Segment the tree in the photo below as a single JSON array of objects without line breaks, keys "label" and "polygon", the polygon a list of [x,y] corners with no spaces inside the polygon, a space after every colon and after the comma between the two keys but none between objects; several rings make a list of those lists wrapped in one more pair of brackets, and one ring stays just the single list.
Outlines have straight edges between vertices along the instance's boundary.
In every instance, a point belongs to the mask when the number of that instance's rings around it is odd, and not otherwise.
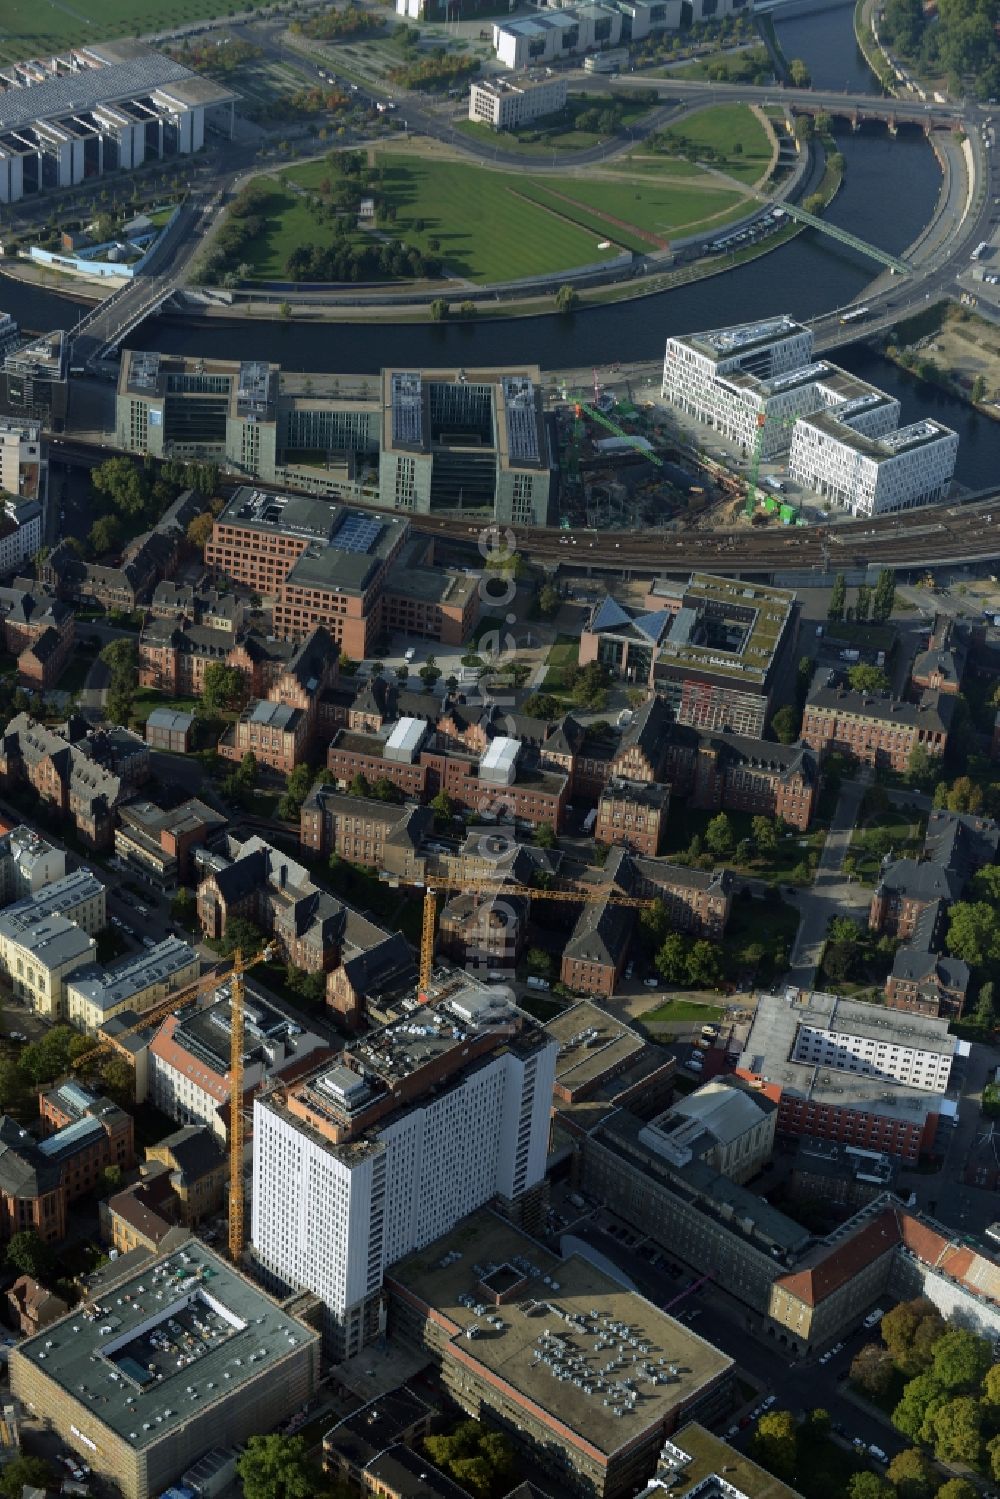
[{"label": "tree", "polygon": [[237,774],[239,780],[242,785],[250,789],[256,786],[259,778],[259,770],[257,758],[253,751],[247,751],[242,757]]},{"label": "tree", "polygon": [[212,662],[205,668],[202,684],[201,707],[207,717],[217,717],[226,712],[238,709],[242,704],[245,694],[245,682],[242,672],[221,662]]},{"label": "tree", "polygon": [[812,119],[809,115],[800,115],[796,117],[794,124],[794,134],[797,141],[804,142],[811,140],[814,133],[814,127]]},{"label": "tree", "polygon": [[763,1415],[759,1420],[753,1442],[753,1457],[764,1467],[778,1478],[789,1481],[794,1477],[797,1457],[796,1430],[795,1420],[791,1412],[786,1410],[776,1410]]},{"label": "tree", "polygon": [[135,1101],[135,1067],[125,1058],[112,1054],[100,1060],[100,1087],[119,1108],[130,1109]]},{"label": "tree", "polygon": [[686,966],[686,974],[688,982],[692,987],[713,988],[717,986],[721,978],[721,962],[718,949],[710,942],[702,938],[693,943],[687,955]]},{"label": "tree", "polygon": [[982,1432],[983,1412],[977,1400],[970,1396],[964,1395],[938,1405],[929,1415],[928,1420],[933,1436],[934,1452],[939,1461],[966,1464],[975,1468],[980,1463],[983,1449],[983,1436]]},{"label": "tree", "polygon": [[843,573],[838,572],[835,577],[828,606],[827,618],[829,622],[835,623],[843,622],[846,604],[846,580]]},{"label": "tree", "polygon": [[862,1347],[853,1359],[850,1370],[850,1378],[864,1393],[877,1400],[887,1394],[897,1374],[891,1353],[884,1347],[874,1342]]},{"label": "tree", "polygon": [[403,801],[403,794],[399,787],[386,776],[380,776],[371,787],[370,794],[372,798],[384,802],[398,804]]},{"label": "tree", "polygon": [[639,923],[644,942],[655,950],[664,942],[670,930],[670,922],[666,906],[661,898],[655,897],[651,906],[643,908],[640,912]]},{"label": "tree", "polygon": [[977,1389],[992,1366],[992,1346],[987,1340],[963,1328],[948,1328],[934,1345],[932,1368],[934,1376],[944,1388],[951,1392],[967,1393]]},{"label": "tree", "polygon": [[939,773],[940,761],[929,754],[925,746],[918,743],[913,746],[907,761],[906,780],[909,785],[920,790],[927,790],[936,783]]},{"label": "tree", "polygon": [[948,1401],[946,1394],[930,1372],[925,1372],[909,1380],[899,1401],[892,1414],[893,1425],[912,1441],[929,1442],[933,1440],[933,1429],[930,1424],[934,1412]]},{"label": "tree", "polygon": [[442,823],[447,821],[453,816],[454,805],[452,799],[445,791],[441,789],[432,800],[430,805],[436,819]]},{"label": "tree", "polygon": [[237,1460],[236,1469],[242,1484],[244,1499],[312,1499],[321,1488],[320,1476],[309,1459],[304,1438],[298,1435],[289,1437],[274,1433],[251,1436]]},{"label": "tree", "polygon": [[1000,1406],[1000,1363],[996,1363],[988,1370],[983,1383],[983,1399],[986,1403]]},{"label": "tree", "polygon": [[527,968],[534,974],[541,977],[546,977],[550,974],[552,966],[552,957],[546,950],[536,946],[529,949],[526,959]]},{"label": "tree", "polygon": [[532,693],[524,700],[523,711],[529,716],[547,720],[554,720],[559,716],[560,708],[558,700],[548,693]]},{"label": "tree", "polygon": [[866,584],[859,584],[855,608],[855,621],[862,623],[867,622],[870,616],[872,599],[872,589]]},{"label": "tree", "polygon": [[956,902],[951,908],[946,941],[949,952],[976,969],[1000,960],[1000,913],[985,901]]},{"label": "tree", "polygon": [[853,690],[863,693],[885,694],[890,690],[890,683],[886,674],[882,669],[872,665],[861,663],[850,668],[848,675],[850,685]]},{"label": "tree", "polygon": [[890,618],[893,611],[895,596],[895,576],[892,570],[884,567],[880,571],[876,584],[872,604],[872,621],[877,622],[885,622]]},{"label": "tree", "polygon": [[102,1169],[100,1191],[104,1194],[110,1195],[120,1188],[123,1178],[122,1167],[116,1163],[112,1163]]},{"label": "tree", "polygon": [[513,1454],[509,1442],[500,1433],[487,1431],[477,1420],[462,1421],[450,1434],[430,1435],[424,1438],[424,1448],[430,1459],[448,1475],[482,1499],[494,1491],[506,1492],[513,1469]]},{"label": "tree", "polygon": [[187,527],[186,538],[189,543],[200,550],[204,548],[211,536],[215,518],[211,511],[206,511],[194,517]]},{"label": "tree", "polygon": [[171,901],[171,918],[182,925],[187,925],[195,911],[195,899],[191,890],[186,886],[180,886]]},{"label": "tree", "polygon": [[720,812],[710,820],[705,830],[704,840],[707,851],[715,858],[724,859],[732,855],[734,844],[732,826],[726,812]]},{"label": "tree", "polygon": [[542,822],[535,828],[535,845],[543,849],[552,849],[556,847],[557,837],[553,825],[548,822]]},{"label": "tree", "polygon": [[809,88],[811,81],[811,75],[807,65],[801,58],[792,58],[788,66],[789,78],[792,86],[799,88]]},{"label": "tree", "polygon": [[109,514],[95,520],[88,535],[88,542],[92,551],[97,554],[113,551],[119,544],[121,539],[121,523],[117,517]]},{"label": "tree", "polygon": [[956,778],[947,792],[946,806],[949,811],[964,813],[979,813],[983,805],[983,793],[981,788],[965,775]]},{"label": "tree", "polygon": [[894,1491],[892,1487],[887,1481],[877,1474],[869,1471],[853,1473],[849,1481],[847,1491],[848,1499],[894,1499]]},{"label": "tree", "polygon": [[25,1274],[37,1279],[42,1279],[51,1272],[53,1261],[51,1251],[34,1229],[27,1229],[14,1234],[9,1241],[6,1248],[6,1263],[20,1274]]},{"label": "tree", "polygon": [[559,287],[555,297],[556,309],[563,314],[567,314],[573,311],[578,301],[578,294],[571,284],[564,284]]},{"label": "tree", "polygon": [[990,1472],[993,1478],[1000,1480],[1000,1435],[993,1437],[986,1445],[986,1450],[988,1455]]},{"label": "tree", "polygon": [[363,798],[368,798],[371,794],[371,789],[370,784],[365,776],[358,772],[349,783],[347,788],[348,794]]},{"label": "tree", "polygon": [[556,588],[550,583],[545,583],[539,593],[538,598],[539,611],[548,618],[557,612],[561,604],[561,598]]},{"label": "tree", "polygon": [[655,956],[656,967],[665,982],[670,985],[683,985],[687,979],[687,965],[688,945],[681,933],[673,932],[668,934]]},{"label": "tree", "polygon": [[[963,1478],[952,1478],[937,1489],[935,1499],[979,1499],[978,1491],[969,1481]],[[1000,1477],[1000,1472],[995,1472],[993,1477]]]},{"label": "tree", "polygon": [[449,315],[449,303],[443,298],[435,298],[431,304],[431,316],[434,321],[443,321],[447,319]]},{"label": "tree", "polygon": [[58,1483],[51,1466],[44,1458],[22,1455],[14,1458],[4,1467],[0,1476],[0,1494],[6,1499],[21,1499],[22,1493],[26,1487],[35,1488],[47,1492]]},{"label": "tree", "polygon": [[778,842],[776,830],[772,819],[761,815],[757,815],[752,818],[751,825],[751,835],[758,852],[763,855],[771,855],[777,850]]},{"label": "tree", "polygon": [[265,945],[265,937],[252,922],[242,917],[234,917],[227,922],[226,929],[221,945],[224,955],[231,956],[238,948],[246,958],[256,953]]},{"label": "tree", "polygon": [[898,1369],[906,1375],[918,1374],[928,1367],[931,1361],[934,1343],[946,1327],[938,1310],[928,1298],[919,1297],[893,1307],[886,1312],[879,1325],[882,1340],[891,1354]]},{"label": "tree", "polygon": [[915,1448],[898,1452],[892,1459],[887,1469],[886,1477],[893,1486],[899,1499],[931,1499],[934,1483],[933,1471],[924,1454]]},{"label": "tree", "polygon": [[772,720],[772,730],[780,743],[788,745],[793,744],[798,737],[800,728],[800,715],[792,705],[785,705],[776,712]]}]

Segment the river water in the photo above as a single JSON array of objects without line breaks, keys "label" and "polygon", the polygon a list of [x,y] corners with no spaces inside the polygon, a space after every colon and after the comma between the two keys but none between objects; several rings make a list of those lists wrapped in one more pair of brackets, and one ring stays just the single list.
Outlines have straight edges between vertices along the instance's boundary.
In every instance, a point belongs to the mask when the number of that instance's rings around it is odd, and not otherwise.
[{"label": "river water", "polygon": [[853,5],[848,2],[817,13],[782,20],[780,10],[775,13],[775,32],[785,59],[801,58],[809,68],[813,84],[818,89],[862,93],[881,93],[880,88],[856,42],[853,27]]},{"label": "river water", "polygon": [[[441,325],[387,323],[297,324],[152,319],[129,341],[136,347],[228,358],[267,358],[290,370],[372,373],[386,364],[406,367],[538,363],[544,370],[658,358],[668,336],[785,312],[803,319],[855,299],[876,272],[876,263],[825,235],[809,230],[774,252],[723,275],[654,296],[574,314]],[[830,222],[895,253],[904,251],[932,216],[941,181],[935,157],[921,134],[903,129],[895,139],[874,125],[838,137],[845,160],[845,182],[826,215]],[[935,387],[920,383],[861,345],[839,352],[837,360],[902,400],[904,422],[934,415],[960,432],[957,478],[974,489],[995,482],[1000,468],[1000,427]],[[829,86],[835,75],[859,87],[848,65],[857,65],[852,8],[847,5],[777,24],[794,28],[794,55],[805,60],[818,84]],[[0,306],[32,331],[73,325],[80,308],[62,297],[0,279]]]}]

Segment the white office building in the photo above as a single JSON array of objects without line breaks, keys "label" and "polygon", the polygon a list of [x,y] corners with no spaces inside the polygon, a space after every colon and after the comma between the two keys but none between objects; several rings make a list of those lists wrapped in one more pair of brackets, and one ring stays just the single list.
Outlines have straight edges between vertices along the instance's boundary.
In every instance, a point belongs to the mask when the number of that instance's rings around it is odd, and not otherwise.
[{"label": "white office building", "polygon": [[564,77],[528,77],[515,81],[499,78],[473,82],[470,90],[469,117],[471,121],[485,124],[498,131],[513,130],[532,120],[556,113],[565,107],[567,96],[567,83]]},{"label": "white office building", "polygon": [[208,115],[223,109],[225,127],[231,131],[233,92],[136,41],[126,39],[71,49],[60,55],[20,62],[0,70],[0,202],[14,202],[48,189],[73,186],[113,170],[133,170],[149,160],[188,155],[203,148]]},{"label": "white office building", "polygon": [[379,1333],[383,1271],[392,1263],[435,1240],[473,1210],[498,1196],[512,1203],[544,1178],[557,1044],[515,1004],[509,990],[465,984],[399,1022],[364,1037],[323,1070],[294,1087],[272,1090],[255,1101],[252,1243],[261,1265],[285,1286],[313,1291],[326,1305],[326,1335],[333,1356],[348,1357]]},{"label": "white office building", "polygon": [[[539,9],[535,15],[493,24],[493,46],[499,61],[514,71],[581,54],[598,54],[609,49],[628,46],[654,33],[680,29],[685,9],[684,0],[603,0],[599,3]],[[689,24],[718,19],[747,9],[747,0],[695,0],[688,6]],[[396,0],[397,11],[415,18],[415,10],[425,9],[429,0]]]},{"label": "white office building", "polygon": [[928,420],[900,429],[900,401],[824,359],[814,360],[812,331],[787,316],[667,340],[662,383],[662,399],[765,462],[788,452],[788,476],[824,500],[863,516],[928,504],[946,497],[957,457],[958,435],[935,421]]},{"label": "white office building", "polygon": [[945,500],[948,494],[958,455],[958,434],[932,418],[871,437],[858,430],[856,422],[836,408],[801,419],[794,428],[788,466],[789,477],[826,500],[850,510],[856,516],[873,516],[917,507]]}]

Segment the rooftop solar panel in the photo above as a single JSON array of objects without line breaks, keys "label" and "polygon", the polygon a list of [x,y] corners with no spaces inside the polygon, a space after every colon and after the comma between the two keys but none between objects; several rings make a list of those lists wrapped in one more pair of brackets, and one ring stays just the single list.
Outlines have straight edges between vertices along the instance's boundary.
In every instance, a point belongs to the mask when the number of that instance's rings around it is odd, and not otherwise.
[{"label": "rooftop solar panel", "polygon": [[349,512],[337,532],[333,540],[333,546],[342,551],[358,553],[369,553],[383,531],[383,523],[373,517],[357,512]]},{"label": "rooftop solar panel", "polygon": [[392,374],[391,385],[392,417],[392,437],[394,445],[422,446],[423,426],[422,377],[416,372],[400,372]]},{"label": "rooftop solar panel", "polygon": [[525,462],[538,462],[540,458],[533,382],[523,377],[505,377],[502,382],[502,388],[507,424],[509,456],[511,460]]}]

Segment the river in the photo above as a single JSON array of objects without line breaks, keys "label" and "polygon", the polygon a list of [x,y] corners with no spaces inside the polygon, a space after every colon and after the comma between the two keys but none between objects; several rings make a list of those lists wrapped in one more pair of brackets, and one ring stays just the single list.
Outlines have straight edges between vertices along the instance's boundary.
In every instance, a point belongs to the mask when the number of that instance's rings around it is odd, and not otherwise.
[{"label": "river", "polygon": [[[659,357],[667,336],[785,312],[804,319],[856,298],[876,271],[874,262],[818,232],[808,231],[771,253],[730,272],[651,297],[585,310],[569,317],[553,316],[437,325],[388,323],[300,324],[152,319],[129,341],[137,347],[231,358],[268,358],[291,370],[372,373],[385,364],[405,367],[536,363],[546,370]],[[931,217],[941,183],[936,158],[921,134],[903,129],[894,140],[882,127],[872,126],[855,133],[846,128],[838,140],[845,159],[845,182],[826,215],[830,222],[895,253],[904,251]],[[994,482],[1000,467],[1000,426],[936,388],[919,383],[862,345],[839,353],[839,361],[902,400],[904,422],[934,415],[955,428],[961,437],[957,478],[974,489]],[[795,27],[795,54],[805,60],[819,84],[821,68],[842,69],[854,51],[852,9],[848,5],[778,24]],[[63,298],[0,278],[0,306],[33,331],[72,325],[81,309]],[[887,188],[891,193],[891,213],[887,213]]]},{"label": "river", "polygon": [[855,38],[853,27],[853,6],[848,2],[823,11],[782,20],[780,10],[774,13],[775,31],[781,49],[786,59],[800,58],[808,65],[814,87],[819,89],[861,93],[881,93],[881,88],[868,66]]}]

